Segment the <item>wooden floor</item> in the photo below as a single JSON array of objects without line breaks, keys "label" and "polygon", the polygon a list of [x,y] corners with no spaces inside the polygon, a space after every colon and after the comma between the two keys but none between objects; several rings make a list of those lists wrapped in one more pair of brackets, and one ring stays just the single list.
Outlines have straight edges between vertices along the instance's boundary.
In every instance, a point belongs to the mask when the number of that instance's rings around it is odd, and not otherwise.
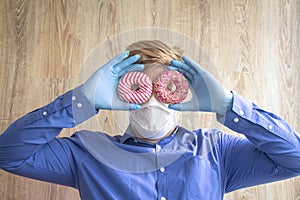
[{"label": "wooden floor", "polygon": [[[258,104],[262,107],[283,117],[296,131],[300,133],[300,79],[300,0],[160,0],[113,0],[109,1],[93,0],[82,1],[78,0],[0,0],[0,111],[0,127],[1,133],[11,123],[19,117],[49,102],[59,95],[75,87],[83,65],[90,52],[98,48],[100,43],[121,33],[147,27],[157,27],[170,29],[190,38],[204,49],[211,59],[219,74],[224,85]],[[72,189],[56,185],[23,178],[0,171],[0,200],[53,200],[80,199],[77,191]],[[250,188],[234,192],[226,195],[226,200],[300,200],[300,177],[284,181]],[[104,130],[114,133],[116,127],[112,125],[114,114],[110,112],[104,112],[98,119]],[[100,53],[111,56],[111,50],[104,48]],[[64,130],[60,136],[71,134],[73,130]]]}]

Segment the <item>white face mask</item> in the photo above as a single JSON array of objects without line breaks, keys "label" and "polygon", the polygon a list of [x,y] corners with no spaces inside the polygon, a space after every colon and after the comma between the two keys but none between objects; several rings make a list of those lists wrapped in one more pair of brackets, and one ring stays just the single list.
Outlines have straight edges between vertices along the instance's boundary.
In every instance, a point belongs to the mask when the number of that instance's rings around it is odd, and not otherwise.
[{"label": "white face mask", "polygon": [[177,125],[175,110],[169,109],[167,104],[160,103],[156,98],[152,96],[149,101],[142,105],[140,109],[135,111],[130,111],[129,121],[132,131],[132,136],[139,138],[145,138],[153,140],[159,139],[166,135],[169,131]]}]

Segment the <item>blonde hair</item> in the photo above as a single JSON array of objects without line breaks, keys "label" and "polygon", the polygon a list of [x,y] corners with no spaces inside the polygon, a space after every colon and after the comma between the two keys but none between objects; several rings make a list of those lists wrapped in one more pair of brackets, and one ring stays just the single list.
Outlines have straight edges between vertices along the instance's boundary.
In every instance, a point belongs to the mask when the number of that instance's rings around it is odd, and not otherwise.
[{"label": "blonde hair", "polygon": [[177,47],[171,47],[168,43],[160,41],[161,40],[143,40],[134,43],[127,47],[127,50],[130,51],[130,56],[137,54],[138,54],[142,57],[136,62],[139,64],[152,64],[159,63],[167,66],[170,65],[170,61],[173,60],[181,60],[181,58],[183,51],[181,50]]}]

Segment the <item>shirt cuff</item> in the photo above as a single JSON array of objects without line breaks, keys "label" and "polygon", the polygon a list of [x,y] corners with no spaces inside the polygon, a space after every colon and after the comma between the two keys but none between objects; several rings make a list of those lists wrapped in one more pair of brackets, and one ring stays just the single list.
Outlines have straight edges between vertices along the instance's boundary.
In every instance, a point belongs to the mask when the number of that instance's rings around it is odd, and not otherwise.
[{"label": "shirt cuff", "polygon": [[233,92],[233,100],[232,109],[228,110],[224,116],[217,115],[217,120],[224,125],[234,131],[245,135],[249,135],[247,131],[250,128],[254,130],[256,126],[262,127],[266,131],[271,133],[285,140],[294,145],[297,143],[292,133],[293,131],[286,122],[279,117],[272,113],[265,111],[257,106],[257,105]]},{"label": "shirt cuff", "polygon": [[72,113],[75,123],[78,124],[88,119],[98,113],[98,110],[96,109],[95,108],[86,97],[82,91],[82,86],[80,86],[70,91],[66,96],[67,101],[72,101],[71,105],[72,104],[70,112]]}]

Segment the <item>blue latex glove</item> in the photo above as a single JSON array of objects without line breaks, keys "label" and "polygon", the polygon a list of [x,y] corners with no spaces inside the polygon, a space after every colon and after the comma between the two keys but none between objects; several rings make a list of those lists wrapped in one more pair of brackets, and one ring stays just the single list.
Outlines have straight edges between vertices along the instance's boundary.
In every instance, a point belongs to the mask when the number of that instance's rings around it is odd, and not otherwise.
[{"label": "blue latex glove", "polygon": [[95,71],[93,75],[83,84],[82,89],[83,92],[90,102],[94,105],[96,109],[121,110],[128,110],[139,109],[140,105],[134,104],[130,104],[123,101],[118,97],[117,90],[117,86],[121,76],[130,71],[139,71],[144,69],[144,65],[140,64],[132,64],[139,60],[140,56],[138,55],[128,57],[129,52],[127,51],[119,55],[114,58],[109,62]]},{"label": "blue latex glove", "polygon": [[179,104],[169,105],[169,108],[182,111],[200,111],[215,112],[219,114],[224,115],[228,109],[232,106],[232,93],[228,90],[223,87],[210,73],[205,70],[198,64],[196,62],[185,56],[182,57],[183,62],[178,60],[171,61],[171,65],[167,68],[171,70],[176,70],[184,74],[188,80],[190,84],[193,97],[190,101]]}]

